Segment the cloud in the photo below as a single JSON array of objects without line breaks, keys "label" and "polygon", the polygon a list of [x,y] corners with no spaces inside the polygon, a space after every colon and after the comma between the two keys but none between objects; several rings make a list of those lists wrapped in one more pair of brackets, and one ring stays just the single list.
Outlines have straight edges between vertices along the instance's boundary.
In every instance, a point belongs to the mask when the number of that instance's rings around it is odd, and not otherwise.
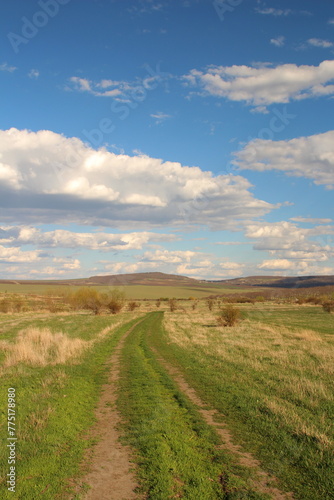
[{"label": "cloud", "polygon": [[130,85],[126,82],[107,80],[102,80],[99,82],[94,82],[84,78],[74,76],[69,79],[72,89],[81,92],[88,92],[96,96],[112,97],[116,97],[123,94],[130,89]]},{"label": "cloud", "polygon": [[150,117],[154,118],[156,124],[159,124],[166,120],[166,119],[171,118],[171,115],[161,112],[156,112],[158,113],[150,114]]},{"label": "cloud", "polygon": [[121,274],[143,272],[149,272],[153,270],[157,270],[161,273],[161,268],[159,262],[138,262],[134,263],[121,261],[109,263],[111,262],[107,262],[101,261],[100,262],[103,266],[103,270],[97,271],[96,275],[101,275],[103,276],[107,274]]},{"label": "cloud", "polygon": [[303,261],[299,262],[292,262],[286,259],[273,259],[271,260],[266,260],[257,266],[259,269],[269,271],[278,271],[277,274],[281,274],[282,271],[289,271],[294,275],[304,275],[308,276],[315,275],[331,275],[334,271],[334,267],[324,267],[312,264]]},{"label": "cloud", "polygon": [[237,231],[244,224],[271,211],[275,206],[254,197],[250,190],[252,186],[247,179],[238,175],[214,175],[197,167],[182,166],[179,162],[164,161],[146,156],[131,156],[112,153],[104,149],[94,150],[76,138],[67,138],[47,130],[36,132],[24,130],[11,129],[6,131],[0,131],[0,206],[7,208],[3,223],[20,220],[21,224],[38,223],[76,223],[109,227],[139,228],[158,227],[169,225],[185,227],[200,224],[218,229],[230,228]]},{"label": "cloud", "polygon": [[127,8],[127,12],[128,12],[132,15],[139,16],[156,12],[158,12],[162,11],[165,6],[166,5],[162,2],[157,2],[153,0],[137,0],[136,5]]},{"label": "cloud", "polygon": [[248,105],[259,106],[264,106],[276,103],[287,103],[291,101],[334,94],[334,72],[334,61],[326,60],[315,66],[287,64],[274,67],[234,66],[227,67],[221,66],[209,66],[205,72],[193,69],[182,79],[189,85],[199,87],[204,95],[210,95],[227,99],[233,101],[245,101]]},{"label": "cloud", "polygon": [[138,77],[131,81],[121,80],[103,79],[98,81],[94,81],[89,79],[76,76],[71,76],[65,86],[65,90],[70,91],[84,92],[99,97],[109,97],[113,98],[117,101],[124,102],[129,102],[133,100],[140,103],[144,99],[147,91],[155,89],[158,83],[162,83],[171,78],[170,74],[161,71],[159,63],[155,69],[145,64],[146,74],[142,79]]},{"label": "cloud", "polygon": [[283,36],[279,36],[276,38],[272,38],[270,41],[270,43],[278,47],[282,47],[285,43],[285,37]]},{"label": "cloud", "polygon": [[34,69],[31,69],[28,74],[28,77],[31,78],[38,78],[40,74],[38,70]]},{"label": "cloud", "polygon": [[247,245],[251,244],[249,242],[233,241],[228,241],[226,242],[215,242],[214,244],[216,245],[231,246]]},{"label": "cloud", "polygon": [[147,251],[140,255],[136,255],[136,263],[102,261],[98,262],[104,267],[97,272],[100,274],[113,273],[117,274],[139,272],[148,272],[155,270],[166,273],[184,275],[201,279],[222,279],[225,277],[233,277],[241,275],[245,266],[240,263],[228,261],[221,262],[217,256],[189,250],[184,251],[180,250],[159,250],[153,251]]},{"label": "cloud", "polygon": [[[281,266],[283,261],[291,262],[300,261],[312,263],[327,261],[334,257],[334,248],[330,240],[329,235],[334,235],[334,226],[316,226],[312,228],[302,228],[293,223],[284,221],[268,224],[250,224],[246,231],[246,236],[255,241],[253,249],[262,251],[266,251],[271,255],[276,257],[276,260]],[[269,263],[274,262],[270,259]]]},{"label": "cloud", "polygon": [[152,241],[158,242],[173,241],[177,238],[173,235],[147,232],[146,231],[123,234],[112,234],[104,232],[84,233],[79,233],[61,229],[45,232],[30,226],[0,226],[0,243],[4,244],[27,245],[34,245],[40,248],[64,248],[97,250],[102,252],[106,252],[116,250],[127,250],[142,249],[142,247]]},{"label": "cloud", "polygon": [[0,244],[0,263],[5,262],[11,263],[13,262],[17,263],[28,262],[35,262],[41,259],[40,255],[38,251],[23,251],[16,247],[5,247]]},{"label": "cloud", "polygon": [[334,25],[334,17],[332,20],[331,18],[328,22],[328,24],[333,25]]},{"label": "cloud", "polygon": [[215,262],[210,259],[191,263],[182,264],[177,267],[177,272],[182,275],[193,277],[197,279],[207,279],[216,280],[235,277],[242,276],[245,265],[240,263],[230,262],[219,263]]},{"label": "cloud", "polygon": [[148,262],[157,262],[172,263],[172,264],[184,262],[190,262],[192,258],[196,256],[198,252],[188,251],[175,251],[161,250],[157,250],[154,252],[148,251],[143,254],[142,260]]},{"label": "cloud", "polygon": [[332,222],[333,222],[333,220],[329,218],[317,218],[303,217],[297,216],[299,217],[294,217],[289,220],[291,220],[296,222],[300,222],[320,224],[328,224]]},{"label": "cloud", "polygon": [[315,184],[319,185],[323,185],[328,189],[334,189],[334,131],[329,131],[321,134],[282,141],[278,141],[257,139],[248,143],[241,151],[234,153],[236,159],[232,162],[241,170],[245,169],[264,172],[274,170],[285,172],[289,176],[303,177],[312,179]]},{"label": "cloud", "polygon": [[17,68],[13,66],[9,66],[7,62],[0,64],[0,71],[10,72],[10,73],[15,71]]},{"label": "cloud", "polygon": [[322,48],[330,48],[334,46],[334,45],[332,42],[325,40],[316,38],[312,38],[307,40],[307,43],[312,46]]},{"label": "cloud", "polygon": [[290,9],[286,9],[266,8],[255,8],[255,11],[260,14],[265,15],[271,15],[276,17],[279,16],[287,16],[291,14],[292,14],[293,11]]},{"label": "cloud", "polygon": [[70,259],[70,260],[66,258],[54,258],[53,261],[55,263],[64,265],[63,266],[64,270],[77,270],[81,268],[81,264],[79,260],[77,259]]}]

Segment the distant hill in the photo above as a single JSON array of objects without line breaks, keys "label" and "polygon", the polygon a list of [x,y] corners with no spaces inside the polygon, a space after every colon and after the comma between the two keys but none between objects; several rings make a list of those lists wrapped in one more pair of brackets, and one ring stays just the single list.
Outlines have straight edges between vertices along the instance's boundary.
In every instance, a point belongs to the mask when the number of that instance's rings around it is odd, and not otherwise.
[{"label": "distant hill", "polygon": [[148,285],[153,286],[204,286],[201,281],[191,278],[179,275],[175,275],[158,272],[148,272],[145,273],[119,274],[115,275],[93,276],[88,278],[67,280],[0,280],[0,283],[15,284],[36,284],[51,285],[55,286],[60,285],[83,286],[91,286],[95,285],[106,286]]},{"label": "distant hill", "polygon": [[151,286],[205,287],[214,286],[234,289],[239,288],[254,288],[258,287],[267,288],[284,288],[288,289],[330,286],[334,286],[334,276],[310,276],[294,277],[272,276],[254,276],[223,280],[199,280],[185,276],[168,274],[157,272],[149,272],[145,273],[140,273],[94,276],[87,278],[67,280],[0,280],[0,283],[15,284],[38,284],[58,286],[58,285],[79,286],[91,286],[95,285],[110,286],[144,285]]},{"label": "distant hill", "polygon": [[113,286],[128,285],[140,285],[163,286],[197,286],[201,284],[201,282],[195,279],[179,275],[175,275],[158,272],[148,272],[146,273],[139,273],[125,274],[102,276],[94,276],[88,279],[88,284],[93,284]]},{"label": "distant hill", "polygon": [[334,286],[334,275],[328,276],[317,275],[317,276],[288,277],[276,276],[253,276],[226,280],[212,281],[210,282],[226,286],[230,285],[235,286],[267,287],[290,288],[303,288],[327,286]]}]

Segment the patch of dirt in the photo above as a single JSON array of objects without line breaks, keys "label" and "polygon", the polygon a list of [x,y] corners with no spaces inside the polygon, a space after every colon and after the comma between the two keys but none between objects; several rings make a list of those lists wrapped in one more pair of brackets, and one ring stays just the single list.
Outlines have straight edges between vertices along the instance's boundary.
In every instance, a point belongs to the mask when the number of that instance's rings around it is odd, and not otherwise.
[{"label": "patch of dirt", "polygon": [[108,362],[111,366],[108,381],[103,387],[103,392],[96,413],[97,421],[92,430],[90,436],[99,440],[96,446],[90,451],[91,459],[89,466],[90,472],[83,478],[83,482],[89,485],[90,489],[83,500],[130,500],[139,498],[134,491],[137,486],[133,470],[134,466],[131,460],[131,451],[129,447],[122,445],[119,441],[120,434],[117,429],[121,419],[116,407],[117,393],[117,384],[120,374],[120,353],[122,349],[126,338],[131,332],[140,322],[140,321],[128,330],[119,343]]},{"label": "patch of dirt", "polygon": [[292,492],[287,493],[283,492],[276,487],[277,479],[261,469],[261,463],[250,453],[243,451],[240,446],[234,443],[231,432],[227,428],[225,423],[214,421],[214,416],[219,413],[215,410],[206,410],[207,406],[200,398],[196,392],[185,380],[182,374],[176,367],[169,364],[165,359],[161,358],[159,354],[155,349],[151,348],[154,353],[158,356],[158,360],[172,377],[180,389],[198,408],[198,410],[203,417],[207,424],[215,428],[216,432],[222,439],[222,443],[220,447],[226,449],[234,454],[238,459],[240,464],[248,468],[254,469],[255,477],[253,480],[253,487],[262,493],[269,494],[273,500],[292,500],[294,497]]}]

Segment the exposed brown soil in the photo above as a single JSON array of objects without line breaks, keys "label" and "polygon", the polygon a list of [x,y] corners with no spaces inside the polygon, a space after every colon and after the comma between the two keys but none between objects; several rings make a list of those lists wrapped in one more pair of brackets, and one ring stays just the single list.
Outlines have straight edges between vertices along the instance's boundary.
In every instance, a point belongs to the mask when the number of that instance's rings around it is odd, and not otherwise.
[{"label": "exposed brown soil", "polygon": [[[260,492],[270,495],[272,499],[279,500],[290,500],[294,498],[291,492],[287,493],[283,492],[276,487],[277,479],[261,469],[261,463],[250,453],[243,451],[240,446],[234,443],[231,433],[224,423],[215,421],[213,416],[219,413],[215,410],[206,410],[207,406],[200,398],[194,389],[187,383],[179,370],[175,367],[166,362],[166,360],[158,356],[158,361],[163,365],[181,390],[198,408],[198,410],[208,424],[213,427],[222,439],[221,447],[233,453],[238,459],[241,465],[249,468],[254,469],[254,477],[252,486]],[[152,349],[155,353],[159,356],[156,350]]]},{"label": "exposed brown soil", "polygon": [[96,446],[90,451],[91,463],[89,467],[90,471],[83,479],[83,482],[89,485],[90,489],[84,498],[87,500],[129,500],[141,498],[134,491],[137,486],[133,470],[134,466],[131,460],[131,451],[129,447],[122,445],[119,441],[120,434],[117,429],[121,419],[116,407],[117,391],[117,382],[119,378],[120,368],[120,353],[123,347],[125,339],[140,322],[140,321],[130,329],[126,333],[115,349],[108,363],[111,367],[107,384],[103,385],[103,392],[96,413],[96,417],[97,421],[92,430],[90,436],[99,440]]}]

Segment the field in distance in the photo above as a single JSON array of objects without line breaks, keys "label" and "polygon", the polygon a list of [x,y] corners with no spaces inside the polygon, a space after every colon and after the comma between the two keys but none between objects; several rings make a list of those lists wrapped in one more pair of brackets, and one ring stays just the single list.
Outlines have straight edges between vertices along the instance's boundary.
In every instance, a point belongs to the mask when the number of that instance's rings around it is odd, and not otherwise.
[{"label": "field in distance", "polygon": [[[39,295],[64,290],[74,291],[78,287],[91,287],[95,288],[100,292],[105,292],[115,287],[122,289],[128,299],[144,299],[173,298],[186,299],[190,297],[201,298],[211,295],[234,293],[242,293],[255,290],[249,286],[219,283],[201,281],[183,276],[166,274],[157,272],[150,273],[141,273],[105,276],[97,276],[85,279],[71,280],[0,280],[0,293],[21,294],[35,294]],[[257,288],[257,292],[261,293],[261,288]]]},{"label": "field in distance", "polygon": [[211,295],[248,294],[257,295],[267,295],[274,291],[276,295],[285,290],[292,291],[311,289],[320,289],[324,292],[330,291],[330,287],[334,287],[334,276],[293,277],[287,278],[276,276],[257,276],[217,281],[211,281],[199,280],[183,276],[173,275],[157,272],[141,273],[101,276],[96,276],[88,278],[68,280],[0,280],[0,293],[31,294],[43,294],[51,290],[72,289],[82,286],[96,287],[99,291],[103,292],[113,287],[123,289],[128,299],[156,299],[160,297],[185,299],[190,297],[201,298]]}]

